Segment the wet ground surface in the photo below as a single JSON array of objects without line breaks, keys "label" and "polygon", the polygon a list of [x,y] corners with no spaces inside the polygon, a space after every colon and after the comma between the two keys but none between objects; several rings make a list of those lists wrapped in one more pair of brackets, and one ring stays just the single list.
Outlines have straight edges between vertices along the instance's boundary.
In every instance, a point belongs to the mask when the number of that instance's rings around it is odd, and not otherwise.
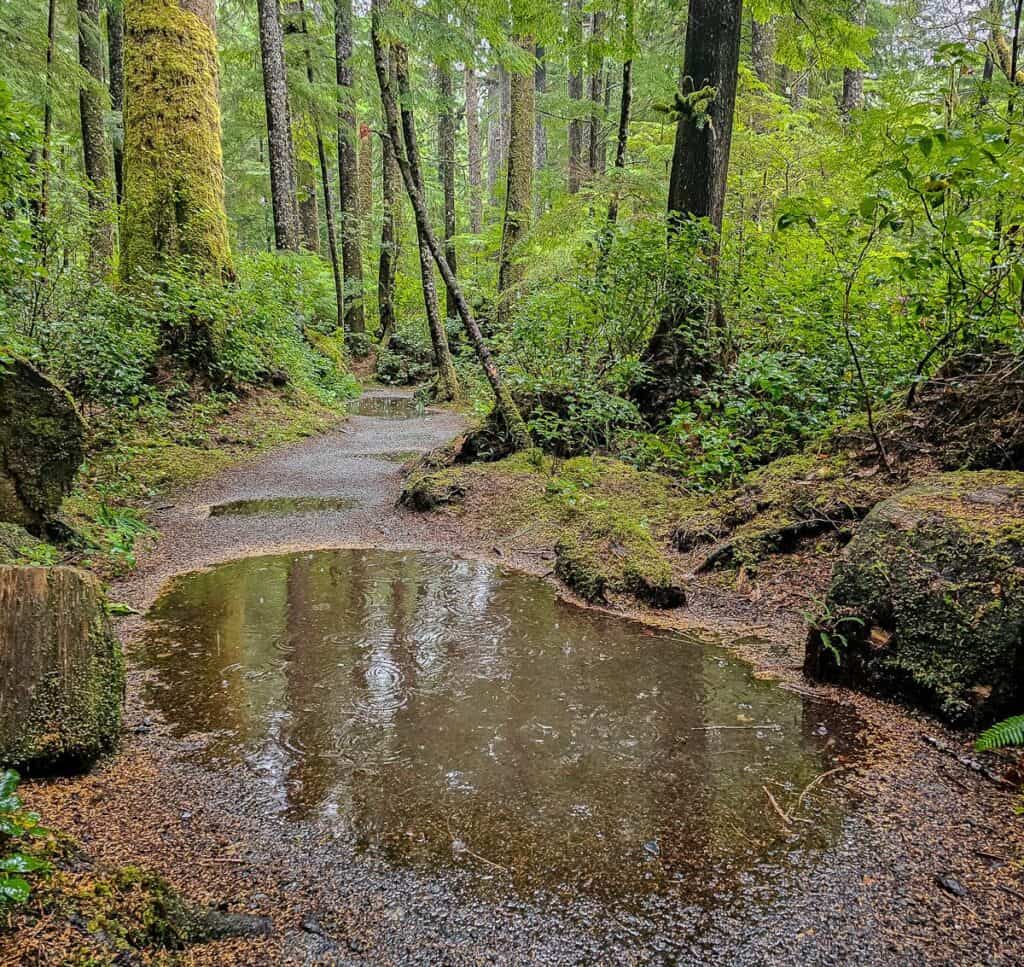
[{"label": "wet ground surface", "polygon": [[[720,651],[556,602],[551,585],[500,569],[500,549],[462,538],[457,526],[396,508],[404,457],[447,442],[464,425],[458,415],[408,406],[405,417],[354,415],[340,428],[219,476],[154,508],[162,539],[113,595],[154,616],[121,621],[131,663],[124,751],[86,777],[30,785],[31,803],[102,861],[155,868],[195,900],[272,917],[271,939],[195,948],[190,963],[415,963],[1014,964],[1024,962],[1024,890],[1014,858],[1024,853],[1013,791],[996,787],[949,754],[963,739],[889,705],[801,683],[796,671],[783,683],[759,682]],[[214,504],[285,498],[345,500],[347,509],[210,517]],[[852,702],[860,719],[827,699]]]}]

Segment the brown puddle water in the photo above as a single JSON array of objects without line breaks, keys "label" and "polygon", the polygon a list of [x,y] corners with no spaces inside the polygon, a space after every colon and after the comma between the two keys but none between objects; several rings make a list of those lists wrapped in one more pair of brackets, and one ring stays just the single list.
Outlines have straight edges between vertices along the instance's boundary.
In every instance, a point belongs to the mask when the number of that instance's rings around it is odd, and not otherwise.
[{"label": "brown puddle water", "polygon": [[[507,869],[521,887],[571,889],[609,898],[656,893],[692,898],[738,876],[769,875],[837,840],[846,806],[840,795],[821,782],[794,808],[803,788],[854,750],[855,717],[830,704],[811,701],[753,677],[748,668],[714,648],[561,602],[547,583],[533,577],[440,554],[343,550],[245,559],[185,576],[172,584],[151,610],[143,646],[149,699],[206,765],[245,772],[266,808],[294,820],[327,822],[336,836],[400,863],[444,869],[458,863],[488,873]],[[785,831],[763,788],[801,819]]]},{"label": "brown puddle water", "polygon": [[411,396],[397,396],[393,397],[364,395],[350,404],[349,411],[354,415],[396,419],[406,419],[420,417],[425,414],[425,407]]},{"label": "brown puddle water", "polygon": [[336,497],[278,497],[273,498],[247,499],[212,505],[209,511],[209,517],[234,516],[256,516],[313,513],[348,510],[355,506],[357,502],[352,499]]}]

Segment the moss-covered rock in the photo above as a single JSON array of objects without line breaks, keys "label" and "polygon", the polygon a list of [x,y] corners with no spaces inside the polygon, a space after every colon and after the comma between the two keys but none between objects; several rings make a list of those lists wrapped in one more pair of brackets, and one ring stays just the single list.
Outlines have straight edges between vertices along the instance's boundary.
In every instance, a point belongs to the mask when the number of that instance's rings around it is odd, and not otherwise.
[{"label": "moss-covered rock", "polygon": [[457,471],[449,469],[441,470],[432,470],[422,467],[412,473],[407,480],[400,497],[400,503],[414,510],[423,512],[432,510],[444,505],[456,503],[465,496],[465,488]]},{"label": "moss-covered rock", "polygon": [[67,392],[21,359],[0,360],[0,520],[36,529],[56,513],[72,485],[76,473],[83,460],[84,427],[73,401]]},{"label": "moss-covered rock", "polygon": [[1024,472],[981,471],[931,476],[877,505],[861,525],[836,568],[823,615],[809,638],[804,669],[809,675],[877,689],[917,702],[947,719],[963,724],[984,722],[1007,710],[1020,711],[1024,698]]},{"label": "moss-covered rock", "polygon": [[63,769],[87,765],[115,745],[119,734],[124,685],[124,667],[120,646],[110,628],[99,583],[92,575],[71,567],[0,566],[0,711],[0,765],[32,770]]}]

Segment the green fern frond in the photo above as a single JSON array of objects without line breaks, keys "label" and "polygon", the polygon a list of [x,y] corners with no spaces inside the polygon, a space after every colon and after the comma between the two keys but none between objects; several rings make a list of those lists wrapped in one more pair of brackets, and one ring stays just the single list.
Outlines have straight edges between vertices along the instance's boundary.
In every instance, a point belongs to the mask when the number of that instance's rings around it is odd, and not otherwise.
[{"label": "green fern frond", "polygon": [[1024,715],[1018,715],[1006,719],[996,724],[981,734],[975,744],[976,751],[986,751],[1011,746],[1024,746]]}]

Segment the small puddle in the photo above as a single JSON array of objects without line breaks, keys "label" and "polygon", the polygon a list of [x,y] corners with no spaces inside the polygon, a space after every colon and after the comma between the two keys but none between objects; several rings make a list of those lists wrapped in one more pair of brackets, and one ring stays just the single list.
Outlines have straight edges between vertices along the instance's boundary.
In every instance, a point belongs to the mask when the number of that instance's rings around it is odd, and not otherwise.
[{"label": "small puddle", "polygon": [[253,499],[241,500],[212,505],[209,511],[209,517],[238,516],[280,515],[340,511],[352,508],[356,504],[356,500],[337,497],[279,497],[277,498]]},{"label": "small puddle", "polygon": [[[186,576],[171,584],[149,613],[141,658],[150,670],[147,696],[203,763],[248,775],[258,807],[294,820],[328,823],[335,838],[399,863],[441,869],[462,865],[483,880],[512,876],[518,885],[609,899],[658,894],[675,902],[717,902],[727,883],[769,877],[836,841],[847,804],[828,782],[819,783],[796,805],[807,785],[853,752],[853,714],[754,679],[748,667],[700,643],[560,602],[550,586],[536,578],[440,554],[345,550],[244,559]],[[786,830],[765,791],[800,818]]]},{"label": "small puddle", "polygon": [[425,407],[411,396],[364,396],[350,403],[349,411],[354,415],[376,417],[391,419],[409,419],[425,415]]}]

